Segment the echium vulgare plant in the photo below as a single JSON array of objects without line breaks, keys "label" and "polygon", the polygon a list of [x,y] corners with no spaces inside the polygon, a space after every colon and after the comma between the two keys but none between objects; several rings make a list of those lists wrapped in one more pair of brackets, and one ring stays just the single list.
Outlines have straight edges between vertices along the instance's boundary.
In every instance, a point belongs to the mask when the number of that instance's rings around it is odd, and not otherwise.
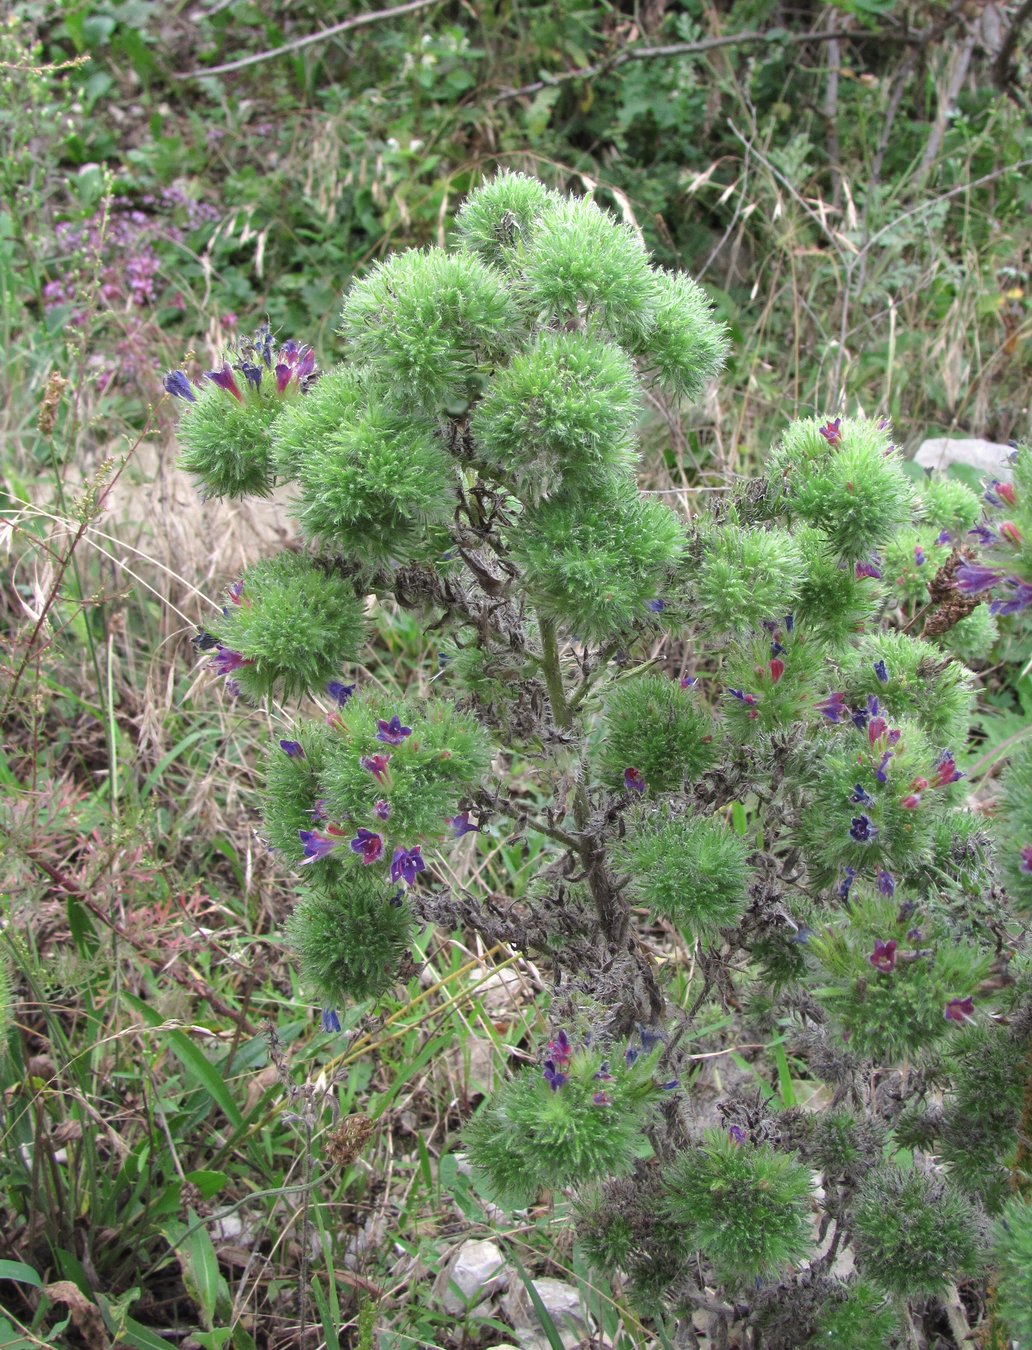
[{"label": "echium vulgare plant", "polygon": [[[983,502],[951,481],[914,488],[884,422],[833,415],[790,425],[758,480],[729,487],[716,507],[690,521],[636,486],[637,430],[647,389],[692,399],[720,369],[727,339],[696,282],[653,266],[637,234],[588,200],[560,197],[533,179],[505,172],[471,194],[458,214],[455,246],[395,254],[348,288],[340,322],[344,363],[320,372],[309,349],[261,330],[197,383],[174,371],[164,384],[181,401],[183,461],[209,495],[262,495],[288,484],[302,547],[258,562],[229,586],[221,618],[194,639],[242,701],[310,700],[270,746],[265,773],[264,837],[296,875],[299,898],[286,932],[329,1031],[347,1002],[386,997],[406,969],[415,924],[475,933],[550,964],[555,977],[538,1067],[517,1073],[470,1120],[462,1142],[483,1191],[508,1208],[567,1191],[583,1252],[646,1312],[675,1316],[689,1345],[693,1310],[748,1330],[751,1345],[881,1348],[964,1319],[995,1318],[995,1335],[1025,1333],[1019,1301],[1027,1283],[1032,977],[1020,923],[1032,910],[1032,757],[1014,762],[997,824],[967,807],[964,768],[974,683],[953,636],[993,598],[994,622],[1020,624],[1031,593],[1032,453],[1021,448]],[[787,1046],[815,1104],[805,1111],[771,1092],[735,1091],[705,1111],[693,1091],[697,1037],[714,1004],[737,1016],[742,1041]],[[389,612],[414,610],[442,637],[431,697],[396,697],[355,676],[371,595]],[[455,839],[496,828],[544,836],[547,863],[519,904],[450,884],[437,856]],[[538,799],[503,776],[514,755],[534,759]],[[668,975],[687,950],[694,972],[680,1000]]]}]

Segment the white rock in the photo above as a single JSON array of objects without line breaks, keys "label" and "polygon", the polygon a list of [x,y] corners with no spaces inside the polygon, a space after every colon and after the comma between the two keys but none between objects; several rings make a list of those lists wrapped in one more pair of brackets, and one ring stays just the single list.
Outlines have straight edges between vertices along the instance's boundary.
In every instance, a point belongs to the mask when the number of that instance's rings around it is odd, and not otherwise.
[{"label": "white rock", "polygon": [[438,1280],[436,1292],[441,1299],[445,1310],[457,1316],[505,1286],[504,1257],[497,1245],[490,1241],[469,1240],[463,1243]]},{"label": "white rock", "polygon": [[958,439],[946,437],[926,439],[920,446],[914,458],[921,467],[945,471],[952,463],[960,463],[972,467],[980,474],[1006,482],[1012,481],[1012,469],[1007,459],[1012,447],[977,439]]},{"label": "white rock", "polygon": [[[531,1282],[544,1307],[550,1316],[567,1350],[575,1350],[584,1338],[591,1336],[591,1329],[577,1289],[562,1281],[544,1277]],[[504,1310],[513,1323],[522,1350],[537,1350],[540,1345],[547,1344],[547,1338],[542,1338],[542,1327],[523,1281],[517,1275],[510,1275],[508,1292],[503,1301]]]}]

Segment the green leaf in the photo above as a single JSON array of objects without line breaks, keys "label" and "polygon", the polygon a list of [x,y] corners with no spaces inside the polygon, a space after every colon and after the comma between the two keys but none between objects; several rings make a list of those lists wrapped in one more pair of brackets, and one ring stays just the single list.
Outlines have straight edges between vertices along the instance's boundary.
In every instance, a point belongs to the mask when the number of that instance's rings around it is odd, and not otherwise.
[{"label": "green leaf", "polygon": [[510,1260],[515,1267],[522,1281],[552,1350],[564,1350],[564,1344],[559,1331],[526,1272],[516,1255],[510,1251]]},{"label": "green leaf", "polygon": [[41,1277],[33,1268],[26,1264],[18,1261],[0,1260],[0,1280],[4,1280],[28,1284],[36,1288],[41,1288],[43,1283]]},{"label": "green leaf", "polygon": [[197,1187],[201,1194],[203,1199],[209,1199],[219,1192],[228,1183],[228,1175],[220,1171],[213,1171],[199,1170],[185,1174],[185,1180]]},{"label": "green leaf", "polygon": [[178,1222],[168,1222],[162,1230],[176,1253],[187,1292],[199,1308],[206,1327],[211,1331],[217,1311],[227,1317],[231,1311],[228,1285],[219,1270],[218,1261],[207,1229],[192,1210],[187,1210],[188,1226]]}]

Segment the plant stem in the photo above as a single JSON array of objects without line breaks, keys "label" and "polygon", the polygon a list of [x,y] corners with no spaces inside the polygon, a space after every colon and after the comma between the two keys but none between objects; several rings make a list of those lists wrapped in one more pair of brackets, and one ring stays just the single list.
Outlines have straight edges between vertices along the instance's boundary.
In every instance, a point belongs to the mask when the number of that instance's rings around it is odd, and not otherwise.
[{"label": "plant stem", "polygon": [[539,614],[538,621],[542,647],[541,664],[555,724],[562,730],[570,730],[573,720],[566,697],[562,679],[557,636],[554,621]]}]

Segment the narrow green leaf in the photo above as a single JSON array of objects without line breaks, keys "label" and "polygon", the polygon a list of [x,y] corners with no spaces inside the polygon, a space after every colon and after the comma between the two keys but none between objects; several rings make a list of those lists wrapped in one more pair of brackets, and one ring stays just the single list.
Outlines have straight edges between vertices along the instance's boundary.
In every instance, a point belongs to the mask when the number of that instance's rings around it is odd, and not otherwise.
[{"label": "narrow green leaf", "polygon": [[553,1320],[518,1258],[510,1250],[510,1260],[515,1267],[526,1290],[552,1350],[565,1350],[563,1340]]},{"label": "narrow green leaf", "polygon": [[42,1288],[42,1280],[38,1273],[30,1266],[18,1261],[0,1260],[0,1280],[4,1280],[28,1284],[36,1288]]}]

